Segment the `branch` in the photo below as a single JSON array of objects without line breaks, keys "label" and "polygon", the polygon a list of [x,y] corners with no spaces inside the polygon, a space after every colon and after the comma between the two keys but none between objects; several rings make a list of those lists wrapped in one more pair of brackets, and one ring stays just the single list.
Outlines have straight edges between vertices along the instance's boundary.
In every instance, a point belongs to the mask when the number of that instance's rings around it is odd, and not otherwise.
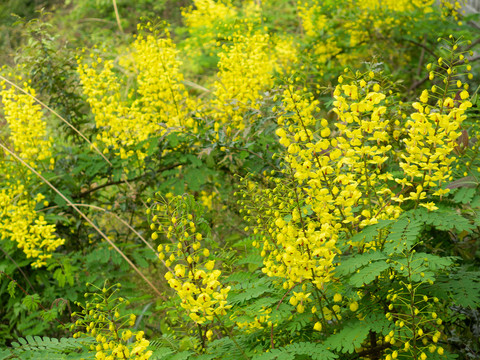
[{"label": "branch", "polygon": [[414,90],[425,83],[429,78],[429,74],[427,74],[423,79],[419,80],[412,84],[408,90],[408,92],[410,92]]},{"label": "branch", "polygon": [[471,42],[471,44],[467,46],[464,50],[464,51],[468,51],[478,44],[480,44],[480,38],[477,39]]},{"label": "branch", "polygon": [[425,45],[421,43],[419,43],[413,40],[409,39],[403,39],[411,43],[420,47],[429,53],[437,59],[440,57],[436,55],[434,51],[429,48]]},{"label": "branch", "polygon": [[[85,191],[78,194],[73,195],[72,198],[82,198],[87,196],[91,193],[106,187],[127,183],[136,181],[148,175],[145,173],[143,174],[138,176],[131,179],[120,180],[116,181],[108,182],[99,186],[91,188],[90,189]],[[160,173],[164,171],[170,170],[183,164],[174,164],[172,165],[171,165],[161,169],[157,172],[155,173]]]},{"label": "branch", "polygon": [[25,279],[32,290],[32,291],[37,292],[22,269],[21,268],[11,256],[1,247],[0,248],[0,249],[4,254],[7,257],[11,260],[16,267],[21,273]]},{"label": "branch", "polygon": [[[32,295],[27,292],[18,282],[11,277],[5,272],[1,270],[0,269],[0,274],[2,274],[9,278],[12,282],[16,284],[25,295],[28,296],[32,297]],[[46,312],[48,312],[48,310],[42,305],[40,301],[39,302],[35,302]],[[65,324],[58,319],[56,317],[55,319],[58,323],[64,327],[65,327]]]},{"label": "branch", "polygon": [[141,175],[131,179],[125,180],[121,180],[109,182],[106,183],[89,189],[85,191],[78,194],[73,195],[72,198],[80,198],[85,197],[91,193],[106,187],[127,183],[131,181],[135,181],[138,180],[143,177],[147,174],[143,174]]}]

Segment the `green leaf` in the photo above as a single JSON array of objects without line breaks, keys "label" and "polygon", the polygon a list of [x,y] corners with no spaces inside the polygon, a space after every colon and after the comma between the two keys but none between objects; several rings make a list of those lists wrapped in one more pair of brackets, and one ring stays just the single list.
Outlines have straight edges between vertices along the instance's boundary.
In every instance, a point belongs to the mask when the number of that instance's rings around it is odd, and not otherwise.
[{"label": "green leaf", "polygon": [[443,257],[432,254],[424,253],[415,253],[412,258],[412,266],[414,267],[419,266],[419,263],[425,265],[429,269],[435,271],[440,270],[444,270],[454,265],[455,257]]},{"label": "green leaf", "polygon": [[67,200],[66,202],[65,199],[58,194],[56,194],[54,198],[54,202],[59,206],[62,207],[66,205],[67,204]]},{"label": "green leaf", "polygon": [[476,194],[476,188],[472,188],[462,187],[455,193],[454,198],[453,200],[458,203],[466,204],[471,202],[473,198]]},{"label": "green leaf", "polygon": [[166,358],[174,353],[174,350],[168,347],[160,347],[153,350],[152,358],[158,360],[168,359]]},{"label": "green leaf", "polygon": [[393,220],[379,220],[377,224],[370,225],[366,227],[360,232],[354,235],[350,240],[352,242],[369,242],[377,240],[378,234],[380,229],[381,230],[387,228],[395,221]]},{"label": "green leaf", "polygon": [[175,147],[179,144],[179,140],[177,135],[174,131],[173,133],[171,133],[167,136],[167,140],[171,147]]},{"label": "green leaf", "polygon": [[181,351],[183,352],[179,352],[172,356],[166,358],[169,360],[186,360],[192,355],[194,355],[194,352],[190,351]]},{"label": "green leaf", "polygon": [[205,184],[206,180],[205,172],[203,170],[196,168],[190,168],[184,173],[184,178],[189,188],[194,191],[199,191],[202,185]]},{"label": "green leaf", "polygon": [[10,281],[8,285],[7,290],[11,298],[15,298],[15,294],[16,282],[12,281]]},{"label": "green leaf", "polygon": [[0,349],[0,360],[15,359],[13,358],[12,357],[12,353],[10,349]]},{"label": "green leaf", "polygon": [[382,272],[391,266],[384,261],[377,261],[371,263],[359,270],[355,274],[351,276],[350,280],[350,284],[356,287],[360,287],[366,284],[368,284],[375,280]]},{"label": "green leaf", "polygon": [[462,269],[456,273],[442,278],[439,278],[431,288],[433,295],[434,295],[440,298],[450,298],[454,304],[464,307],[469,307],[474,309],[480,306],[480,272],[466,271]]},{"label": "green leaf", "polygon": [[410,250],[411,248],[416,242],[424,225],[423,221],[415,217],[416,213],[411,212],[406,214],[397,220],[390,228],[390,234],[387,236],[384,248],[385,252],[389,254],[392,253],[401,253],[405,250]]},{"label": "green leaf", "polygon": [[335,334],[331,335],[325,342],[325,346],[334,350],[344,353],[353,353],[356,348],[360,348],[361,345],[369,334],[371,327],[369,323],[362,321],[357,319],[346,324],[344,328],[339,331]]},{"label": "green leaf", "polygon": [[38,309],[40,300],[40,296],[38,294],[34,294],[32,295],[28,295],[23,299],[22,303],[26,306],[27,310],[31,311],[35,311]]},{"label": "green leaf", "polygon": [[245,282],[237,284],[232,286],[231,291],[232,291],[229,295],[229,303],[236,304],[243,303],[251,299],[260,297],[269,291],[269,287],[270,281],[264,278],[257,278],[254,280],[249,282]]},{"label": "green leaf", "polygon": [[430,225],[439,230],[446,231],[450,231],[455,229],[459,232],[466,231],[471,232],[475,227],[468,220],[453,209],[439,206],[440,208],[435,211],[429,211],[425,208],[421,208],[417,209],[414,213],[417,220],[429,225]]},{"label": "green leaf", "polygon": [[327,349],[327,346],[321,344],[309,342],[298,342],[278,349],[274,349],[260,355],[256,355],[251,359],[256,360],[290,360],[296,359],[296,355],[305,355],[309,357],[314,360],[329,360],[338,358],[338,356]]},{"label": "green leaf", "polygon": [[344,259],[344,257],[340,257],[340,264],[335,269],[335,274],[340,277],[348,275],[354,273],[358,269],[372,262],[381,260],[385,260],[388,258],[384,253],[377,251],[373,252],[368,252],[361,254],[354,254],[349,256]]}]

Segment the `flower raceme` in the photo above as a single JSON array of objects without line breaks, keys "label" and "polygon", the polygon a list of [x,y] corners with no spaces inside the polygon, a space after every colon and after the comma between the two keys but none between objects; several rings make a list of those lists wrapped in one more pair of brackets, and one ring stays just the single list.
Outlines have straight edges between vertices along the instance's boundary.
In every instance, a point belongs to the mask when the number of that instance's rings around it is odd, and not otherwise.
[{"label": "flower raceme", "polygon": [[8,124],[10,132],[9,138],[16,153],[24,160],[34,167],[39,165],[36,163],[51,158],[51,153],[52,139],[47,137],[46,123],[42,119],[42,114],[40,105],[36,104],[33,98],[37,95],[34,90],[25,81],[23,90],[28,94],[20,93],[15,88],[11,87],[7,90],[5,83],[0,84],[3,88],[0,93],[4,109],[5,118]]},{"label": "flower raceme", "polygon": [[[281,95],[281,104],[276,109],[278,124],[276,133],[285,150],[281,157],[280,170],[265,175],[265,187],[260,187],[246,178],[241,187],[242,214],[252,225],[253,231],[260,238],[252,244],[260,248],[263,259],[263,273],[280,280],[285,290],[291,291],[289,302],[300,314],[310,309],[313,314],[317,313],[317,305],[321,304],[321,318],[314,324],[314,330],[325,331],[326,321],[338,322],[345,311],[358,311],[358,304],[354,298],[345,300],[344,306],[323,303],[329,288],[341,280],[335,277],[335,266],[342,261],[342,249],[361,253],[365,251],[382,249],[386,241],[381,232],[368,243],[349,240],[367,226],[376,224],[381,220],[395,220],[400,216],[406,203],[425,207],[432,212],[437,208],[431,199],[445,194],[444,185],[450,180],[452,165],[455,161],[454,151],[467,110],[471,105],[465,86],[445,69],[445,90],[423,91],[418,102],[413,102],[411,114],[395,93],[387,89],[392,85],[375,72],[357,73],[346,71],[333,92],[333,113],[337,116],[334,122],[318,118],[318,102],[312,95],[299,90],[294,85],[286,85]],[[240,325],[260,329],[261,322]],[[461,89],[455,89],[452,97],[452,83]],[[342,301],[340,296],[334,296],[333,301]],[[401,169],[394,173],[387,169]],[[408,342],[408,336],[404,336],[402,341]],[[301,285],[301,292],[294,288]]]},{"label": "flower raceme", "polygon": [[95,339],[96,345],[91,345],[90,350],[95,353],[95,360],[117,360],[121,359],[130,360],[148,360],[153,354],[151,350],[146,350],[149,345],[149,341],[144,338],[144,331],[131,331],[135,324],[136,316],[133,314],[121,315],[121,309],[129,303],[117,294],[121,285],[114,285],[107,288],[105,284],[102,289],[90,284],[86,284],[95,288],[95,292],[84,294],[88,299],[85,306],[79,303],[76,304],[83,309],[78,313],[73,313],[72,316],[77,318],[75,322],[71,325],[71,330],[75,329],[74,338],[85,336],[90,336]]},{"label": "flower raceme", "polygon": [[[0,235],[2,240],[8,239],[17,243],[18,248],[22,249],[27,258],[31,258],[33,267],[45,266],[52,253],[66,241],[57,237],[55,233],[56,229],[55,225],[47,223],[44,216],[37,213],[36,206],[48,206],[44,195],[40,193],[34,193],[34,188],[38,186],[38,181],[32,178],[28,170],[5,153],[0,167],[2,175],[0,181],[2,188],[0,192]],[[0,94],[4,108],[4,113],[9,132],[3,134],[4,143],[10,144],[21,159],[39,172],[54,166],[54,160],[51,153],[52,139],[47,136],[46,122],[42,120],[42,114],[40,106],[34,101],[35,91],[25,82],[24,89],[27,93],[20,93],[13,87],[7,89],[4,83]]]},{"label": "flower raceme", "polygon": [[429,64],[430,76],[433,80],[435,75],[443,81],[445,87],[443,90],[434,85],[430,91],[424,90],[418,102],[412,103],[415,111],[405,125],[408,136],[404,139],[405,151],[401,156],[400,166],[403,170],[408,180],[404,185],[412,185],[415,181],[417,190],[404,200],[411,199],[421,206],[431,209],[436,208],[434,203],[420,203],[426,196],[427,191],[433,191],[433,195],[441,197],[450,191],[442,186],[452,179],[452,169],[456,159],[454,150],[457,146],[457,140],[461,134],[461,126],[466,117],[465,111],[473,105],[469,100],[468,85],[461,82],[462,69],[466,70],[467,77],[471,77],[469,73],[470,65],[463,63],[463,54],[457,55],[454,49],[458,47],[457,43],[452,40],[450,53],[447,59],[440,58],[436,67]]},{"label": "flower raceme", "polygon": [[152,219],[151,229],[156,231],[151,235],[154,240],[158,239],[158,234],[163,233],[172,244],[160,244],[158,248],[160,260],[164,260],[168,270],[164,276],[169,285],[177,293],[181,300],[180,306],[185,309],[190,319],[200,325],[205,325],[219,316],[224,315],[232,307],[226,303],[230,287],[224,287],[219,280],[222,272],[215,268],[216,260],[208,260],[210,252],[203,244],[203,236],[197,227],[201,220],[194,198],[178,196],[167,200],[162,198],[149,209],[154,215]]},{"label": "flower raceme", "polygon": [[[297,14],[303,29],[304,39],[310,46],[306,52],[311,58],[321,76],[332,73],[323,69],[337,65],[343,67],[374,57],[379,53],[384,54],[385,58],[398,58],[398,47],[394,48],[395,54],[391,53],[389,48],[384,46],[383,40],[390,37],[395,37],[397,33],[409,33],[414,31],[415,24],[438,19],[434,4],[436,0],[420,0],[416,1],[406,0],[360,0],[341,0],[333,3],[317,0],[298,0],[297,5]],[[342,36],[338,36],[339,19],[341,19]],[[381,38],[376,34],[382,34]]]},{"label": "flower raceme", "polygon": [[272,75],[275,67],[275,59],[269,51],[270,41],[268,35],[260,34],[247,35],[235,34],[233,38],[233,46],[223,45],[223,51],[219,54],[220,60],[218,65],[219,71],[218,75],[219,79],[214,85],[215,89],[211,107],[215,111],[211,114],[215,120],[214,130],[218,131],[221,127],[226,126],[226,131],[229,135],[235,129],[244,129],[246,125],[244,119],[245,111],[253,109],[259,110],[259,101],[262,96],[261,92],[271,88],[273,81]]},{"label": "flower raceme", "polygon": [[115,65],[112,60],[104,60],[99,56],[95,56],[92,52],[93,61],[89,64],[82,59],[78,60],[79,65],[78,70],[85,95],[95,117],[96,125],[100,131],[97,136],[97,140],[104,144],[104,154],[111,150],[122,158],[126,158],[136,155],[141,161],[146,155],[143,149],[134,149],[135,145],[149,138],[154,135],[163,134],[169,129],[189,129],[194,130],[195,124],[189,113],[196,106],[189,96],[182,82],[183,76],[179,70],[181,64],[177,57],[177,51],[167,31],[166,38],[158,38],[151,34],[146,36],[139,35],[133,44],[128,55],[123,57],[118,64],[124,68],[126,72],[132,74],[136,82],[136,89],[130,89],[126,100],[122,97],[123,89],[125,82],[121,80],[114,70]]}]

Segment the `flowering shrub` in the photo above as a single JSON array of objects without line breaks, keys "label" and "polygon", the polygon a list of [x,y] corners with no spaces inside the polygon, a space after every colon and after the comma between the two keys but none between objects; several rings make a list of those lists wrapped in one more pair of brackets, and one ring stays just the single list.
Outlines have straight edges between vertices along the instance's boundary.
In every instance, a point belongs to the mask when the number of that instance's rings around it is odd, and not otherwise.
[{"label": "flowering shrub", "polygon": [[[0,313],[5,319],[17,311],[42,310],[63,324],[52,336],[74,333],[69,343],[87,359],[123,359],[434,359],[476,356],[480,350],[475,335],[480,295],[477,249],[480,199],[477,194],[479,171],[474,56],[476,43],[461,21],[461,12],[441,9],[431,1],[264,1],[198,1],[181,10],[184,24],[170,27],[162,21],[144,20],[130,43],[109,51],[108,46],[79,51],[77,72],[83,118],[91,121],[76,128],[26,82],[19,87],[2,75],[2,167],[0,198],[2,261],[0,297],[11,299]],[[54,131],[59,121],[75,130],[75,140]],[[73,308],[73,313],[61,315],[50,310],[60,301]],[[21,335],[38,334],[20,321],[11,326]],[[104,277],[126,285],[106,287]],[[82,297],[84,283],[95,290]],[[51,280],[58,285],[54,290],[42,287]],[[24,295],[21,303],[14,299],[18,288]],[[5,350],[14,356],[27,349]],[[41,303],[53,301],[49,311]]]}]

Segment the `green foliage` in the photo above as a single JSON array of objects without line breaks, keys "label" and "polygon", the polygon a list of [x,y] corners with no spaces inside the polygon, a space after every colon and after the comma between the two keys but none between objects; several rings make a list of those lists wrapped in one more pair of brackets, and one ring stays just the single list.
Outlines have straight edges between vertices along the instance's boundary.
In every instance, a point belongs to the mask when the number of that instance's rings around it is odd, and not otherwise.
[{"label": "green foliage", "polygon": [[[6,357],[1,359],[23,359],[27,360],[44,359],[53,359],[57,360],[64,359],[80,359],[88,356],[88,347],[92,340],[93,339],[82,339],[82,340],[71,338],[59,338],[61,339],[35,336],[28,336],[24,338],[18,338],[16,342],[12,342],[12,347]],[[7,351],[5,354],[0,354],[1,355],[6,355]]]},{"label": "green foliage", "polygon": [[[31,259],[7,232],[0,234],[0,359],[93,359],[101,343],[96,335],[128,330],[149,339],[150,360],[237,359],[280,360],[384,358],[421,359],[421,351],[433,359],[473,358],[479,357],[480,257],[479,234],[480,221],[478,121],[477,57],[478,41],[466,18],[447,6],[424,9],[424,2],[392,1],[293,1],[83,0],[45,3],[53,13],[35,12],[36,0],[22,6],[10,1],[0,5],[0,29],[9,35],[0,44],[7,66],[0,75],[25,88],[24,82],[37,91],[35,97],[51,109],[43,113],[52,140],[52,161],[34,163],[43,178],[37,182],[20,161],[0,151],[0,166],[14,164],[25,171],[13,181],[8,171],[0,171],[0,193],[12,183],[25,185],[25,197],[45,196],[34,209],[66,242],[55,250],[44,268],[32,269]],[[111,330],[98,308],[105,305],[111,324],[117,319],[109,288],[95,305],[86,304],[85,283],[101,290],[106,281],[123,284],[116,294],[133,300],[120,311],[138,315]],[[456,124],[459,115],[468,117],[447,138],[434,142],[448,131],[438,125],[413,135],[412,128],[433,119],[433,114],[449,116],[449,124]],[[94,337],[69,338],[72,314],[82,313],[82,331]],[[0,144],[17,153],[9,124],[2,124]],[[164,94],[144,84],[162,77],[161,84],[173,82],[177,64],[180,76]],[[430,167],[450,156],[455,159],[437,184],[432,178],[442,171]],[[257,92],[246,74],[258,76],[271,59],[271,68]],[[160,74],[153,71],[170,50],[176,62]],[[400,164],[415,163],[426,168],[420,176],[408,175]],[[108,145],[105,140],[116,121],[123,122],[128,139],[119,130]],[[415,140],[420,150],[407,155],[408,141],[427,134],[425,140]],[[212,298],[218,301],[225,292],[226,312],[215,311]],[[203,235],[200,248],[193,248],[192,233]],[[463,112],[449,112],[469,100],[474,104]],[[145,127],[134,127],[145,119],[157,127],[151,132]],[[110,83],[103,71],[108,60],[112,60]],[[213,284],[206,284],[203,272],[216,275]],[[378,103],[373,109],[361,111],[367,100]],[[90,71],[81,81],[77,69],[83,66]],[[438,150],[446,153],[425,160],[424,155]],[[180,218],[185,229],[171,236]],[[111,122],[101,126],[98,118],[109,115]],[[203,292],[188,293],[190,282]],[[377,117],[386,122],[371,130]],[[144,45],[144,54],[136,54],[135,46]],[[451,192],[436,196],[434,191],[447,189]],[[132,348],[134,338],[121,340]],[[15,11],[23,20],[5,15]],[[238,61],[226,62],[237,51]],[[160,56],[148,52],[157,45]],[[462,97],[469,84],[471,97]],[[158,45],[171,39],[171,47]],[[84,90],[91,85],[94,96]],[[452,104],[443,104],[452,95]]]},{"label": "green foliage", "polygon": [[278,349],[274,349],[262,355],[253,357],[253,359],[258,360],[263,360],[298,359],[297,355],[304,356],[309,356],[307,357],[314,360],[327,359],[336,359],[338,356],[328,350],[326,346],[314,343],[304,342],[301,342],[288,345]]}]

